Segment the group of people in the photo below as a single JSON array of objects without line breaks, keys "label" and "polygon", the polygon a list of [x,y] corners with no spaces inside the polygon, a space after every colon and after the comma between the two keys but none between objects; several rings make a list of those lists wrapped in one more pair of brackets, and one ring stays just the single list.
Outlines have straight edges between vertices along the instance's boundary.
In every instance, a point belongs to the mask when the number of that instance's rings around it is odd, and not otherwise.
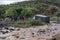
[{"label": "group of people", "polygon": [[24,20],[24,19],[23,15],[22,17],[7,17],[11,19],[11,21],[23,20]]}]

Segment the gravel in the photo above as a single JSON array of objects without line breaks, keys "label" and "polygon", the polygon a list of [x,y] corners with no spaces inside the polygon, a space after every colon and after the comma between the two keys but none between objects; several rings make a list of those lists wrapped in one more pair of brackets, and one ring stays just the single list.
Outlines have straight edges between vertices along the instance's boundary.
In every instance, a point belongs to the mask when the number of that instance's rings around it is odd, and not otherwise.
[{"label": "gravel", "polygon": [[0,30],[0,39],[3,40],[56,40],[57,39],[58,40],[57,36],[58,37],[59,36],[60,38],[60,24],[55,24],[57,25],[48,26],[50,25],[46,26],[48,25],[42,26],[41,26],[33,28],[32,27],[30,28],[20,28],[8,27],[2,28],[2,30]]}]

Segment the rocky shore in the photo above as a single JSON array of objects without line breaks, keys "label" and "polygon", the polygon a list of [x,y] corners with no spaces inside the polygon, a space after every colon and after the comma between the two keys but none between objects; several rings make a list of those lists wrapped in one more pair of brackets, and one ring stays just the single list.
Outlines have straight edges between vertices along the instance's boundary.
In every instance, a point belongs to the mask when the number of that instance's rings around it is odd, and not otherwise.
[{"label": "rocky shore", "polygon": [[43,26],[39,26],[38,28],[38,26],[34,28],[20,28],[8,27],[2,28],[2,30],[0,30],[0,40],[60,40],[60,24],[58,25],[50,26],[48,27],[47,25]]}]

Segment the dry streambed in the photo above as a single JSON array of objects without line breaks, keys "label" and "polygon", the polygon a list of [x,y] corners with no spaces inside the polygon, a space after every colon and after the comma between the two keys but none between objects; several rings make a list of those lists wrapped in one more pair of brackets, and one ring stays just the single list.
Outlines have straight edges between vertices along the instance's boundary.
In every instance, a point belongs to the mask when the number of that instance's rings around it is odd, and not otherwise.
[{"label": "dry streambed", "polygon": [[59,37],[60,39],[60,26],[58,25],[54,25],[56,26],[47,27],[49,26],[42,26],[35,28],[17,28],[11,27],[7,28],[3,28],[3,30],[0,30],[1,35],[0,36],[0,40],[60,40]]}]

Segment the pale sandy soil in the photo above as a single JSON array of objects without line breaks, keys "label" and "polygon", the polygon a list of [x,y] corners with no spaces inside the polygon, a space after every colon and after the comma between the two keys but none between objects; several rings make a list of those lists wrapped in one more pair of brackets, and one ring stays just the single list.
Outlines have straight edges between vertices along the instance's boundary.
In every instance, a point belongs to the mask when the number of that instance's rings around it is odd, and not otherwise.
[{"label": "pale sandy soil", "polygon": [[9,33],[3,34],[0,35],[0,40],[54,40],[56,38],[58,40],[59,40],[60,36],[60,24],[52,24],[54,25],[50,25],[46,26],[48,25],[41,26],[37,26],[34,28],[20,28],[20,30],[18,31],[14,31]]}]

